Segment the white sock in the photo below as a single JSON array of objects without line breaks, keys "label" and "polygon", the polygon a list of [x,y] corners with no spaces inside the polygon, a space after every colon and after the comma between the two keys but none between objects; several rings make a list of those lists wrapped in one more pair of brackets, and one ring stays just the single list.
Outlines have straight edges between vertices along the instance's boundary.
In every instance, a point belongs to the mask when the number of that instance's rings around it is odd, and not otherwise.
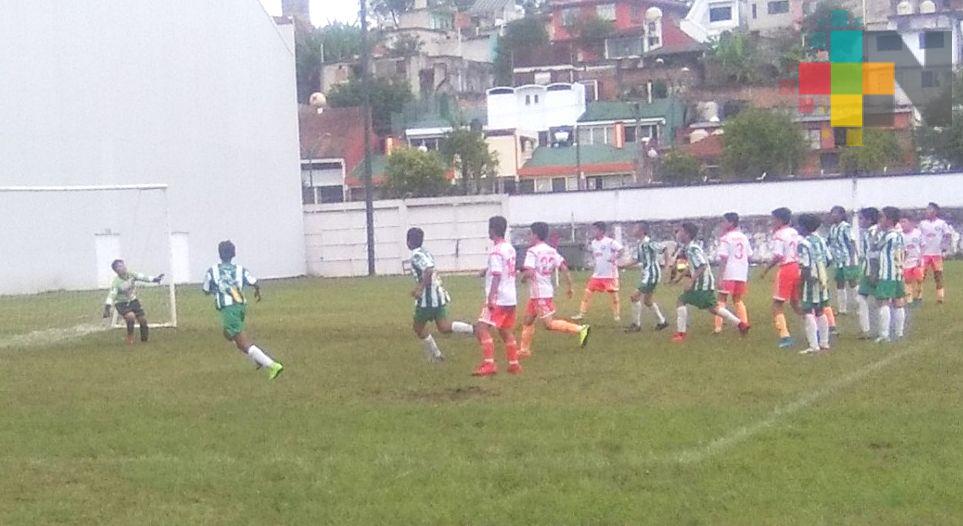
[{"label": "white sock", "polygon": [[642,304],[640,300],[636,302],[632,302],[632,307],[633,321],[636,326],[641,326],[642,310]]},{"label": "white sock", "polygon": [[856,298],[857,302],[858,318],[860,328],[863,333],[866,334],[870,333],[870,318],[869,307],[866,296],[858,295]]},{"label": "white sock", "polygon": [[894,326],[895,337],[898,339],[903,337],[905,328],[906,316],[906,312],[904,307],[896,307],[894,310],[894,320],[895,328]]},{"label": "white sock", "polygon": [[891,312],[891,308],[889,304],[884,304],[879,307],[879,317],[878,315],[879,323],[878,334],[880,338],[886,339],[890,339]]},{"label": "white sock", "polygon": [[255,345],[251,345],[247,352],[249,358],[256,364],[262,367],[271,367],[275,362],[263,352],[260,348]]},{"label": "white sock", "polygon": [[819,349],[818,332],[818,327],[815,315],[810,312],[805,315],[805,332],[808,344],[810,349]]},{"label": "white sock", "polygon": [[650,308],[651,308],[655,315],[659,323],[662,324],[666,323],[666,319],[662,312],[657,303],[653,302]]},{"label": "white sock", "polygon": [[474,329],[473,325],[465,322],[457,321],[452,321],[451,326],[452,332],[458,334],[467,334],[471,335],[474,334]]},{"label": "white sock", "polygon": [[830,348],[830,335],[829,320],[827,314],[823,314],[816,318],[820,348]]},{"label": "white sock", "polygon": [[677,308],[677,332],[682,333],[686,333],[687,329],[687,318],[688,314],[687,307],[683,305]]},{"label": "white sock", "polygon": [[846,314],[848,311],[848,301],[847,292],[846,288],[838,288],[837,291],[837,309],[840,314]]},{"label": "white sock", "polygon": [[858,289],[858,287],[850,287],[847,293],[847,297],[848,301],[859,298]]},{"label": "white sock", "polygon": [[739,325],[742,321],[725,307],[718,307],[716,313],[717,315],[722,317],[725,320],[734,325]]},{"label": "white sock", "polygon": [[441,352],[436,343],[433,337],[430,333],[426,338],[422,339],[424,349],[426,356],[426,358],[430,359],[434,358],[438,358],[442,356]]}]

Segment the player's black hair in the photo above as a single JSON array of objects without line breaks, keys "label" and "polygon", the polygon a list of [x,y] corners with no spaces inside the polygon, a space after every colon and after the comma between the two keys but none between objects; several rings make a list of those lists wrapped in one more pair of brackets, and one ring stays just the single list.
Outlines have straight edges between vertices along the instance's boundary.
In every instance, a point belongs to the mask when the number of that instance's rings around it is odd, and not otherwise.
[{"label": "player's black hair", "polygon": [[871,224],[875,224],[879,221],[880,212],[877,208],[873,207],[867,207],[859,210],[859,216],[864,219],[868,220]]},{"label": "player's black hair", "polygon": [[494,216],[489,219],[489,232],[497,237],[504,238],[507,230],[507,221],[505,217],[501,216]]},{"label": "player's black hair", "polygon": [[543,222],[536,222],[531,225],[531,231],[539,240],[544,241],[548,239],[549,233],[549,227],[547,223]]},{"label": "player's black hair", "polygon": [[117,268],[119,264],[123,263],[123,259],[115,259],[111,264],[111,269],[116,272]]},{"label": "player's black hair", "polygon": [[411,227],[407,232],[407,241],[409,245],[413,248],[418,248],[422,246],[424,238],[424,232],[421,228],[415,227]]},{"label": "player's black hair", "polygon": [[738,226],[740,219],[739,214],[735,212],[728,212],[723,215],[723,218],[728,222],[734,226]]},{"label": "player's black hair", "polygon": [[809,234],[817,231],[821,223],[819,217],[813,214],[801,214],[797,220],[799,225],[806,234]]},{"label": "player's black hair", "polygon": [[774,209],[771,213],[772,216],[780,220],[783,224],[787,225],[791,223],[792,217],[792,213],[790,209],[785,207],[779,207],[781,208]]},{"label": "player's black hair", "polygon": [[844,219],[847,215],[846,209],[842,206],[838,205],[831,207],[830,213],[837,213],[841,215]]},{"label": "player's black hair", "polygon": [[900,209],[896,207],[891,206],[887,206],[882,209],[882,214],[890,221],[894,224],[898,223],[902,216]]},{"label": "player's black hair", "polygon": [[645,234],[649,234],[651,226],[648,222],[645,221],[641,221],[637,223],[638,228],[640,228]]},{"label": "player's black hair", "polygon": [[607,230],[607,226],[605,222],[599,221],[592,223],[593,227],[604,232]]},{"label": "player's black hair", "polygon": [[223,262],[228,262],[234,258],[236,254],[236,248],[234,244],[230,240],[226,240],[219,243],[218,248],[218,252],[220,257]]},{"label": "player's black hair", "polygon": [[937,203],[933,202],[929,202],[927,206],[934,209],[938,214],[941,210],[940,206]]},{"label": "player's black hair", "polygon": [[686,233],[691,240],[695,240],[698,233],[698,227],[695,223],[687,222],[681,225],[681,227]]}]

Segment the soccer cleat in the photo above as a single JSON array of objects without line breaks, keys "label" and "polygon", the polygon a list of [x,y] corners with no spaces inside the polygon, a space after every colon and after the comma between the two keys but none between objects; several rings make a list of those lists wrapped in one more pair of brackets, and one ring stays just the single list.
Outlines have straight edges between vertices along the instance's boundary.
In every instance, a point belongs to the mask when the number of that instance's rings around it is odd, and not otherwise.
[{"label": "soccer cleat", "polygon": [[713,335],[719,335],[722,333],[722,329],[716,329],[714,328],[712,332]]},{"label": "soccer cleat", "polygon": [[497,367],[494,362],[489,362],[485,361],[480,364],[474,371],[472,374],[474,376],[491,376],[497,374]]},{"label": "soccer cleat", "polygon": [[284,368],[282,364],[278,362],[276,362],[269,367],[268,376],[270,380],[274,380],[283,372]]},{"label": "soccer cleat", "polygon": [[833,326],[829,328],[829,332],[831,336],[838,337],[840,334],[838,328],[835,326]]},{"label": "soccer cleat", "polygon": [[580,313],[571,317],[571,320],[574,321],[579,321],[583,319],[584,318],[584,314]]},{"label": "soccer cleat", "polygon": [[820,346],[819,352],[827,352],[831,351],[831,350],[830,346]]},{"label": "soccer cleat", "polygon": [[636,333],[641,331],[642,330],[640,325],[633,323],[632,324],[625,328],[624,331],[626,333]]},{"label": "soccer cleat", "polygon": [[621,322],[621,317],[619,316],[614,316],[614,322],[619,323]]},{"label": "soccer cleat", "polygon": [[799,354],[804,355],[814,355],[818,353],[820,349],[808,348],[803,350],[799,351]]},{"label": "soccer cleat", "polygon": [[792,337],[781,337],[778,346],[779,349],[788,349],[792,347],[795,343]]},{"label": "soccer cleat", "polygon": [[744,337],[748,335],[751,328],[750,324],[744,322],[740,322],[737,327],[741,335]]},{"label": "soccer cleat", "polygon": [[680,332],[678,332],[671,338],[671,342],[676,343],[681,343],[685,342],[686,338],[686,333]]},{"label": "soccer cleat", "polygon": [[868,333],[862,333],[856,338],[859,340],[871,340],[874,338]]},{"label": "soccer cleat", "polygon": [[517,357],[520,359],[526,359],[531,357],[533,353],[529,350],[525,349],[519,349],[517,353]]},{"label": "soccer cleat", "polygon": [[655,327],[656,332],[657,331],[661,331],[665,329],[669,326],[668,322],[661,322],[663,323],[658,323]]},{"label": "soccer cleat", "polygon": [[444,363],[446,360],[444,356],[445,355],[440,354],[429,357],[429,362],[432,363]]},{"label": "soccer cleat", "polygon": [[888,344],[892,342],[891,338],[885,337],[879,337],[875,339],[875,343],[880,344]]},{"label": "soccer cleat", "polygon": [[519,374],[523,371],[522,366],[517,362],[513,362],[515,363],[510,363],[506,371],[510,374]]},{"label": "soccer cleat", "polygon": [[584,349],[588,344],[591,333],[591,325],[583,325],[579,333],[579,342],[580,348]]}]

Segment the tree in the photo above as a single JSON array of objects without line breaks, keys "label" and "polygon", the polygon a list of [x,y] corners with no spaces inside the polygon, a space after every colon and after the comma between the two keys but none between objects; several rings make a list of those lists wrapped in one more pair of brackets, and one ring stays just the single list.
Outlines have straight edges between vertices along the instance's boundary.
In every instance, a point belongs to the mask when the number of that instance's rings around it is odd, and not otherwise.
[{"label": "tree", "polygon": [[883,129],[863,128],[863,146],[847,146],[842,149],[839,160],[840,166],[845,173],[863,173],[880,172],[885,168],[900,161],[900,145],[893,130]]},{"label": "tree", "polygon": [[697,182],[701,180],[701,167],[699,161],[689,153],[676,150],[673,150],[664,156],[661,162],[660,173],[660,178],[665,181],[680,184],[687,184]]},{"label": "tree", "polygon": [[724,124],[724,138],[723,163],[728,173],[738,179],[755,178],[765,173],[770,176],[791,174],[800,163],[807,148],[801,130],[788,113],[780,111],[770,111],[751,108],[743,111]]},{"label": "tree", "polygon": [[455,127],[454,131],[450,132],[442,142],[440,149],[443,158],[459,172],[462,184],[462,191],[466,194],[479,193],[488,181],[490,190],[494,191],[495,180],[497,175],[498,161],[495,156],[489,149],[483,133],[478,130],[461,127]]},{"label": "tree", "polygon": [[296,70],[298,97],[299,102],[307,102],[311,94],[319,90],[321,86],[321,71],[323,63],[331,63],[351,60],[361,52],[361,33],[359,27],[340,23],[334,23],[319,28],[310,32],[297,32],[296,37]]},{"label": "tree", "polygon": [[804,17],[801,26],[801,31],[805,37],[807,47],[810,51],[829,50],[829,34],[834,29],[862,29],[862,22],[848,10],[837,0],[829,0],[818,3],[810,13]]},{"label": "tree", "polygon": [[521,50],[528,50],[538,48],[548,44],[549,36],[541,20],[530,14],[521,19],[511,22],[506,26],[504,35],[498,41],[494,65],[496,84],[501,85],[513,85],[513,55]]},{"label": "tree", "polygon": [[430,197],[444,195],[450,186],[446,178],[446,166],[435,152],[424,152],[414,148],[402,148],[391,153],[387,158],[386,179],[382,189],[387,197],[397,198],[416,197]]},{"label": "tree", "polygon": [[[407,81],[381,78],[372,79],[370,94],[373,128],[378,135],[388,135],[391,130],[391,116],[414,98]],[[335,86],[327,93],[327,102],[332,107],[356,107],[364,105],[360,79],[352,78],[349,82]]]},{"label": "tree", "polygon": [[371,0],[370,4],[372,12],[382,23],[390,19],[396,27],[397,26],[400,15],[412,9],[414,5],[414,0]]},{"label": "tree", "polygon": [[392,57],[407,57],[419,54],[424,44],[417,35],[402,34],[392,43],[389,52]]},{"label": "tree", "polygon": [[323,47],[323,63],[335,63],[349,61],[360,55],[362,44],[362,34],[359,26],[340,23],[332,23],[315,30]]},{"label": "tree", "polygon": [[716,83],[737,85],[744,84],[758,84],[764,80],[763,68],[766,64],[762,57],[757,38],[743,31],[731,32],[726,31],[713,43],[711,49],[704,60],[716,76]]},{"label": "tree", "polygon": [[584,48],[592,50],[597,53],[604,53],[604,43],[605,39],[613,35],[615,30],[615,26],[613,22],[609,20],[604,20],[597,16],[586,16],[578,19],[572,31],[578,38]]}]

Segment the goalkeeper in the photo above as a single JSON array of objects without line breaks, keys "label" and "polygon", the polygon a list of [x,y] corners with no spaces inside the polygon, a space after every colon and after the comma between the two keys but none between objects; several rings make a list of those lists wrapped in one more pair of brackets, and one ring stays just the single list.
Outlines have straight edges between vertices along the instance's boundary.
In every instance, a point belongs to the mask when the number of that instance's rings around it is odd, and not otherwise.
[{"label": "goalkeeper", "polygon": [[126,343],[131,346],[134,342],[134,329],[135,321],[140,325],[140,338],[142,342],[147,342],[149,337],[149,328],[146,314],[137,297],[136,286],[137,282],[152,283],[161,283],[164,277],[164,273],[154,277],[129,271],[123,260],[117,259],[111,263],[112,270],[117,274],[112,283],[104,308],[103,317],[106,319],[111,317],[111,309],[116,307],[118,315],[124,319],[127,328]]}]

